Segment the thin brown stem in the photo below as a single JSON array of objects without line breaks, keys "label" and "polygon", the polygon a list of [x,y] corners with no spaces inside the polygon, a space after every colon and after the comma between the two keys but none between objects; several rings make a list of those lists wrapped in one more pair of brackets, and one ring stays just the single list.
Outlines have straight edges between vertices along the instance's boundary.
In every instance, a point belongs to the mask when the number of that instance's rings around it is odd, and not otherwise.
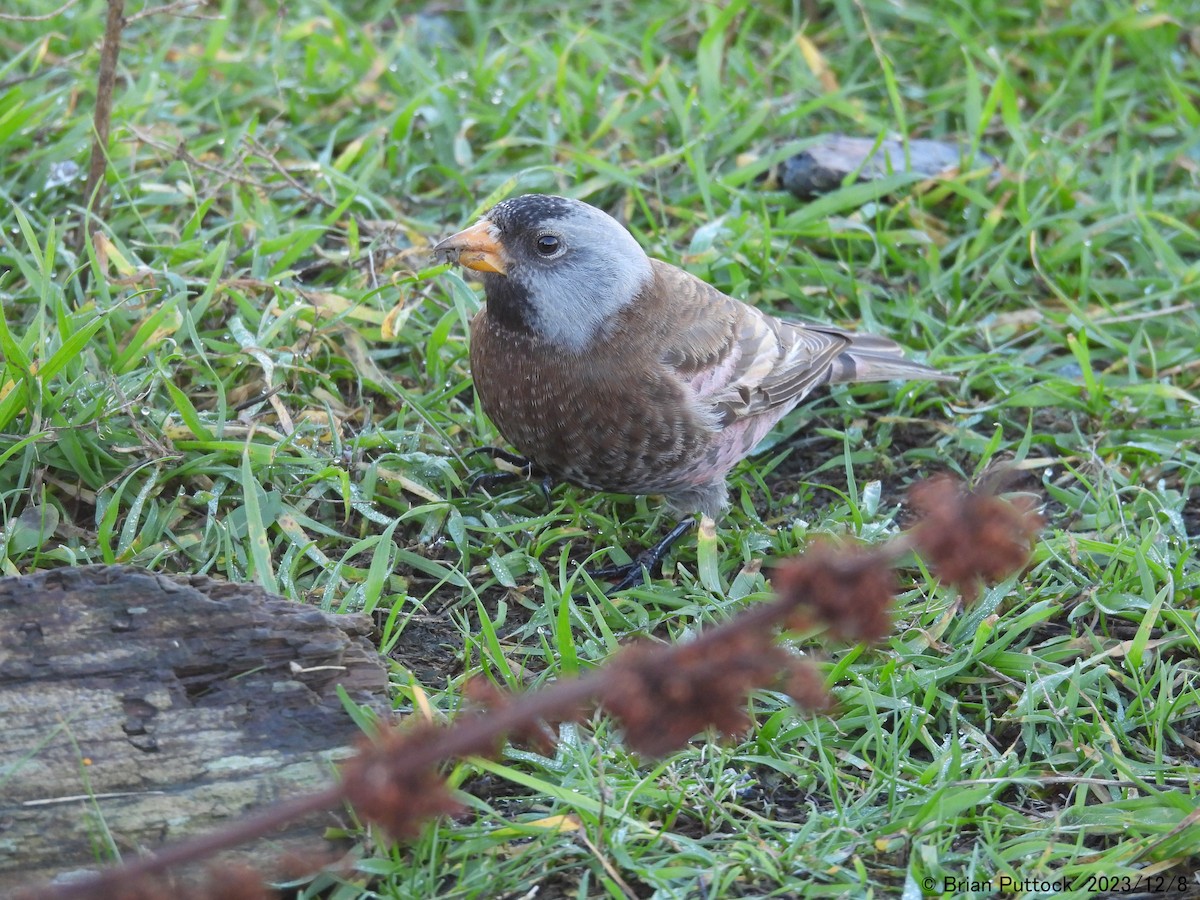
[{"label": "thin brown stem", "polygon": [[79,0],[68,0],[62,6],[49,13],[40,15],[21,15],[6,13],[0,13],[0,21],[23,22],[39,22],[48,21],[61,15],[79,2]]},{"label": "thin brown stem", "polygon": [[[729,621],[681,644],[660,646],[645,642],[625,648],[600,670],[519,696],[490,695],[483,710],[462,716],[444,730],[425,725],[409,731],[388,731],[344,766],[342,781],[321,791],[280,804],[215,833],[189,840],[82,881],[50,887],[33,896],[67,900],[113,897],[117,889],[266,835],[298,817],[349,801],[361,818],[398,835],[413,832],[423,819],[450,811],[454,803],[436,772],[446,760],[496,752],[503,738],[532,734],[543,723],[575,719],[597,704],[620,722],[630,748],[658,755],[676,748],[707,727],[732,734],[750,722],[743,711],[750,691],[779,683],[781,674],[790,674],[783,689],[815,710],[825,702],[821,677],[772,644],[778,630],[820,624],[855,639],[879,639],[890,624],[887,613],[895,593],[890,570],[900,554],[916,547],[947,583],[976,595],[981,582],[993,582],[1021,570],[1028,562],[1032,538],[1041,521],[1026,502],[1004,502],[987,491],[970,492],[945,477],[917,484],[909,495],[921,518],[914,528],[879,547],[816,545],[776,570],[776,599],[747,609]],[[614,881],[626,888],[613,870]]]},{"label": "thin brown stem", "polygon": [[99,208],[103,195],[104,177],[108,160],[108,148],[116,73],[123,28],[125,23],[124,14],[125,0],[108,0],[108,13],[102,46],[97,84],[97,93],[94,117],[94,136],[85,191],[85,223],[90,219],[93,212]]},{"label": "thin brown stem", "polygon": [[329,807],[341,801],[341,787],[338,783],[318,792],[273,805],[255,815],[239,820],[220,830],[169,846],[153,854],[138,858],[102,872],[93,877],[63,884],[45,886],[38,895],[45,900],[96,900],[114,895],[118,887],[134,883],[137,879],[162,873],[174,867],[206,859],[217,853],[267,835],[293,820]]},{"label": "thin brown stem", "polygon": [[201,0],[179,0],[160,6],[146,9],[134,14],[127,19],[127,24],[151,16],[177,13],[204,5]]},{"label": "thin brown stem", "polygon": [[[266,836],[291,821],[345,802],[344,785],[340,782],[318,792],[293,799],[236,822],[218,831],[183,841],[146,856],[104,871],[93,877],[61,885],[45,886],[36,896],[45,900],[93,900],[113,896],[118,887],[135,883],[137,879],[159,875],[173,868],[207,859],[217,853]],[[423,770],[446,759],[469,754],[482,743],[532,724],[573,711],[580,703],[597,694],[603,683],[603,674],[597,673],[577,679],[560,682],[543,691],[515,698],[502,708],[459,721],[430,744],[411,748],[397,764],[398,768],[411,772]]]}]

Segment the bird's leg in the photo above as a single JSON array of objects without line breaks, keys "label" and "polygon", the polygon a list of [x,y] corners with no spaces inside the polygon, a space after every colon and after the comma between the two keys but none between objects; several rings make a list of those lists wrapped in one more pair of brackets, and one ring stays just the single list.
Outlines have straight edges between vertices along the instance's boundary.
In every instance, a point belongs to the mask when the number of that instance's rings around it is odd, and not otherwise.
[{"label": "bird's leg", "polygon": [[491,446],[482,446],[471,449],[463,457],[468,458],[476,455],[485,454],[493,458],[501,460],[520,469],[527,469],[526,476],[532,473],[533,465],[529,460],[517,454],[499,447]]},{"label": "bird's leg", "polygon": [[[485,453],[510,465],[516,467],[519,471],[503,471],[478,473],[468,485],[467,494],[481,488],[488,490],[498,485],[509,483],[513,481],[530,479],[539,474],[533,463],[529,460],[516,454],[497,447],[486,446],[473,449],[466,454],[467,457]],[[548,507],[550,503],[550,491],[553,486],[553,479],[548,475],[543,474],[539,486]]]},{"label": "bird's leg", "polygon": [[502,472],[482,472],[475,475],[468,486],[467,493],[472,493],[478,490],[490,491],[496,487],[518,480],[525,480],[525,476],[521,473],[501,471]]},{"label": "bird's leg", "polygon": [[480,488],[488,490],[498,485],[507,483],[520,479],[527,479],[533,475],[533,466],[530,461],[518,455],[494,446],[476,447],[467,453],[466,457],[485,453],[494,459],[498,459],[515,467],[518,471],[505,471],[480,473],[474,476],[466,492],[471,493]]},{"label": "bird's leg", "polygon": [[642,580],[644,572],[651,571],[658,566],[676,541],[695,526],[696,520],[690,517],[678,522],[659,542],[637,554],[630,563],[622,565],[611,565],[587,571],[592,577],[605,579],[620,578],[606,593],[611,594],[630,588]]}]

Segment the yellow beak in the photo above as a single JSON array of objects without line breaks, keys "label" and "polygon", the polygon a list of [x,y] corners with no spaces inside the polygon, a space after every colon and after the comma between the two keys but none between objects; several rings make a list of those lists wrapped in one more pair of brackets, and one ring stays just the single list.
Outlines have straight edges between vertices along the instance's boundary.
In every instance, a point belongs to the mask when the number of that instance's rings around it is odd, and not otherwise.
[{"label": "yellow beak", "polygon": [[489,231],[491,224],[486,218],[475,225],[445,239],[436,245],[433,250],[435,255],[477,271],[494,273],[504,275],[506,271],[501,255],[501,245],[493,239]]}]

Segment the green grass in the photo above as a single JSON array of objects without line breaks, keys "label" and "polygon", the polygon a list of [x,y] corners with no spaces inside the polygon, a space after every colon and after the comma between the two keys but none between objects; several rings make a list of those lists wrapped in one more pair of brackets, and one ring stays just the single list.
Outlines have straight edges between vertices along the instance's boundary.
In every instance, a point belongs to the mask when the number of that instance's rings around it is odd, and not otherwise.
[{"label": "green grass", "polygon": [[[944,469],[973,478],[1006,461],[1046,503],[1048,524],[1030,568],[965,613],[917,567],[905,572],[895,636],[881,648],[804,647],[825,656],[838,711],[810,718],[770,693],[754,698],[755,727],[743,740],[705,741],[657,763],[630,756],[604,719],[568,731],[553,757],[509,750],[500,763],[462,763],[451,774],[475,816],[438,825],[408,847],[363,846],[360,877],[329,895],[405,897],[586,896],[921,896],[953,879],[1067,879],[1066,896],[1089,896],[1085,878],[1155,875],[1196,888],[1200,786],[1198,300],[1200,296],[1200,37],[1191,3],[882,3],[680,5],[660,2],[577,5],[527,0],[427,14],[389,3],[208,4],[201,19],[156,16],[131,22],[122,48],[102,241],[78,243],[82,181],[48,184],[54,165],[87,162],[103,3],[86,0],[55,20],[4,23],[0,44],[0,354],[0,554],[5,574],[98,561],[256,581],[299,602],[375,614],[392,665],[396,708],[454,711],[469,676],[528,686],[598,664],[632,636],[681,637],[764,597],[759,560],[792,554],[823,532],[877,539],[898,529],[906,484]],[[426,250],[500,196],[529,191],[564,191],[622,214],[647,250],[762,308],[889,334],[961,382],[838,389],[795,414],[732,479],[733,509],[713,540],[685,540],[649,585],[608,599],[578,564],[649,543],[671,522],[655,501],[556,487],[547,504],[532,485],[466,496],[475,446],[499,441],[471,393],[464,338],[479,293]],[[948,137],[1002,158],[1004,174],[850,187],[808,204],[756,189],[757,172],[825,132]],[[30,0],[21,13],[50,13],[54,0]],[[994,896],[979,888],[945,890],[945,896]]]}]

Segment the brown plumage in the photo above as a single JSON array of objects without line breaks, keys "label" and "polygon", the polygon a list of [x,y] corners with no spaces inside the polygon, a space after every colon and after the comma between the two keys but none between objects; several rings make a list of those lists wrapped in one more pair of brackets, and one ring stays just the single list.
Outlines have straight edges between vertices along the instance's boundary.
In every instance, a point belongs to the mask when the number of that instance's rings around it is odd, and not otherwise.
[{"label": "brown plumage", "polygon": [[470,351],[474,382],[483,408],[502,434],[536,467],[550,476],[595,490],[663,496],[678,511],[718,516],[727,504],[726,473],[750,452],[772,426],[822,383],[949,378],[931,368],[904,359],[901,348],[888,339],[826,327],[782,321],[728,296],[682,270],[646,256],[626,229],[608,215],[582,202],[543,195],[526,195],[501,202],[474,226],[439,243],[434,252],[482,273],[487,304],[472,321]]}]

